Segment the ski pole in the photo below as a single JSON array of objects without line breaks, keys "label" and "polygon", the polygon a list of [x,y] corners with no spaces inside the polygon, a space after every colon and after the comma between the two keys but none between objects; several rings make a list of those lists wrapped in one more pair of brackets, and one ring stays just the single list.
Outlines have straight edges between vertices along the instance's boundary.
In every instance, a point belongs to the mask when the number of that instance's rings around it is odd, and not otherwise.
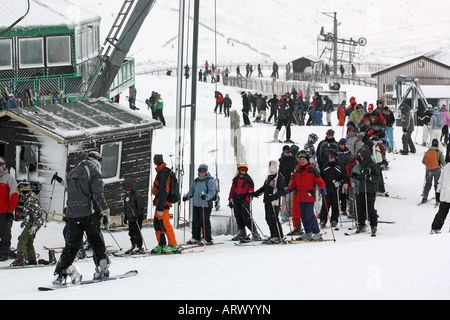
[{"label": "ski pole", "polygon": [[[205,209],[204,204],[204,200],[202,200],[202,206],[203,222],[203,237],[206,242],[205,222],[205,214],[204,207]],[[204,194],[204,192],[201,193]]]},{"label": "ski pole", "polygon": [[[275,218],[275,222],[277,229],[280,242],[280,243],[282,242],[282,238],[280,230],[279,221],[278,215],[272,202],[271,204],[272,208],[274,217]],[[292,237],[292,232],[291,235]]]},{"label": "ski pole", "polygon": [[331,219],[330,217],[327,203],[326,198],[327,197],[323,196],[323,200],[325,205],[326,210],[330,225],[333,237],[333,241],[337,241],[336,240],[333,228],[331,225]]},{"label": "ski pole", "polygon": [[54,180],[53,183],[52,192],[49,200],[51,201],[49,201],[48,210],[46,212],[46,217],[44,227],[45,228],[47,224],[48,220],[48,213],[50,209],[52,201],[53,195],[54,193],[56,180]]}]

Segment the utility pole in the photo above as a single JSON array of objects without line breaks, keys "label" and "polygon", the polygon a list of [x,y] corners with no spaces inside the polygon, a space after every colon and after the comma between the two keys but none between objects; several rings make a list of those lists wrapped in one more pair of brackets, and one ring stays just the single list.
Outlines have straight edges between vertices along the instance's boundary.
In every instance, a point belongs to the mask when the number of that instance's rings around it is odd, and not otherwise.
[{"label": "utility pole", "polygon": [[334,19],[333,41],[333,72],[334,76],[337,76],[337,68],[338,70],[337,61],[337,55],[338,49],[337,44],[338,46],[338,29],[337,12],[331,12],[333,13],[327,12],[322,12],[322,14],[323,14]]}]

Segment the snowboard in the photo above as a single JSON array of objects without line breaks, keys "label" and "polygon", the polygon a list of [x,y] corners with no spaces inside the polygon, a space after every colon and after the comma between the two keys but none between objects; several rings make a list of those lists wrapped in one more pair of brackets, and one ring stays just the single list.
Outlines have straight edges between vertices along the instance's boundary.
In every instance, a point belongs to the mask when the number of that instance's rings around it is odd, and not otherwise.
[{"label": "snowboard", "polygon": [[68,283],[61,285],[55,285],[39,287],[38,288],[39,291],[51,291],[60,289],[71,288],[86,285],[115,280],[128,278],[136,276],[139,272],[136,270],[132,270],[127,272],[126,273],[113,276],[104,279],[98,280],[88,280],[82,281],[76,284]]}]

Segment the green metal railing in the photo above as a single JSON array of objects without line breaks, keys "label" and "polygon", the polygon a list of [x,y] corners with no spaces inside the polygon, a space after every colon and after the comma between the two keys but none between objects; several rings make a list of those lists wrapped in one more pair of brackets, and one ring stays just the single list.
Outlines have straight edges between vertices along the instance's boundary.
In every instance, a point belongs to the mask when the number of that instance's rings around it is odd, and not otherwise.
[{"label": "green metal railing", "polygon": [[[12,93],[23,101],[26,99],[32,99],[35,105],[49,104],[57,99],[59,103],[62,103],[75,101],[79,91],[85,80],[88,75],[87,73],[76,73],[74,74],[67,74],[47,76],[27,77],[18,78],[0,79],[0,89],[3,96],[7,93]],[[133,58],[127,58],[122,65],[110,89],[107,98],[112,97],[119,93],[124,91],[135,83],[135,67]]]}]

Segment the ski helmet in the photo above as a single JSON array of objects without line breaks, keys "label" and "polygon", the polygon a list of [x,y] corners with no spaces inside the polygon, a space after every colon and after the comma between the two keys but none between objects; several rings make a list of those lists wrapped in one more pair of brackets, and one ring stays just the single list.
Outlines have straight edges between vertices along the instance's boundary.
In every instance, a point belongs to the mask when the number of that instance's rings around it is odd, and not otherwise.
[{"label": "ski helmet", "polygon": [[203,163],[199,165],[198,170],[199,172],[203,170],[207,172],[208,172],[208,165],[204,163]]},{"label": "ski helmet", "polygon": [[23,180],[19,182],[17,186],[17,191],[20,193],[27,193],[30,189],[30,184],[27,180]]},{"label": "ski helmet", "polygon": [[242,168],[243,168],[247,171],[248,171],[248,167],[247,164],[243,163],[239,164],[237,167],[238,171]]}]

